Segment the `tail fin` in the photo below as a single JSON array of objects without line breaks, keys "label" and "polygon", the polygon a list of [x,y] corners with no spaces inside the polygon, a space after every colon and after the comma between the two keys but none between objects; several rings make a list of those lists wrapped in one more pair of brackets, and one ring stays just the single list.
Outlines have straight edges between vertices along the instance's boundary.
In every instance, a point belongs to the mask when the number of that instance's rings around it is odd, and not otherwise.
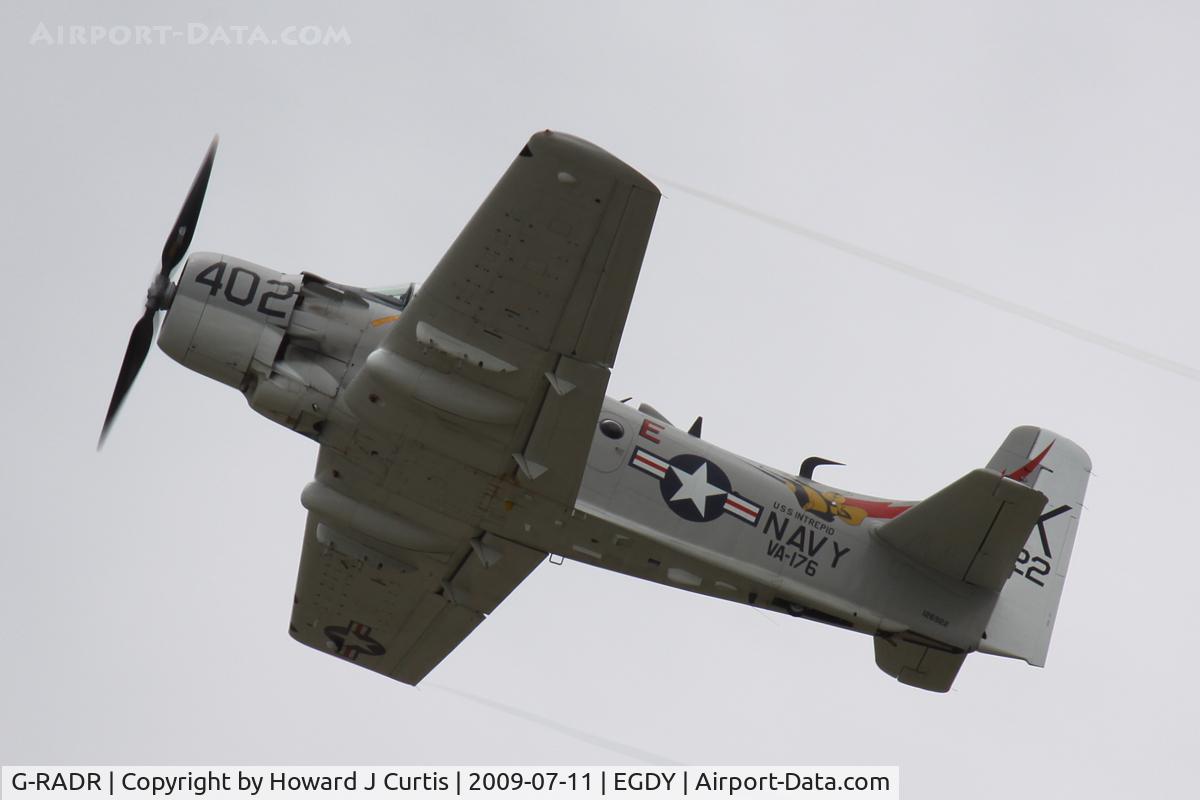
[{"label": "tail fin", "polygon": [[[877,529],[876,537],[918,562],[952,579],[996,593],[1005,590],[1013,578],[1014,561],[1030,536],[1048,499],[1042,492],[1000,474],[1000,470],[976,469]],[[933,691],[948,692],[967,653],[907,634],[899,637],[877,636],[875,640],[876,665],[905,684]]]},{"label": "tail fin", "polygon": [[1004,585],[979,648],[981,652],[1022,659],[1034,666],[1044,666],[1068,567],[1092,463],[1085,451],[1073,442],[1050,431],[1032,426],[1022,426],[1012,431],[986,466],[1045,494],[1048,500],[1016,561],[1012,574]]}]

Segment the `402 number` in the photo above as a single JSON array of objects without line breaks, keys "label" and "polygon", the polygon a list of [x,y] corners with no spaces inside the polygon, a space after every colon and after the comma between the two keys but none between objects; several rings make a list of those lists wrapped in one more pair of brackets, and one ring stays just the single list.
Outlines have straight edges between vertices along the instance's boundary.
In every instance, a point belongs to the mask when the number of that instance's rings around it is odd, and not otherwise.
[{"label": "402 number", "polygon": [[243,267],[237,266],[231,268],[225,262],[220,262],[203,269],[196,277],[196,283],[209,287],[209,296],[215,296],[223,289],[224,296],[231,303],[242,306],[249,306],[259,296],[257,311],[271,317],[285,318],[287,314],[287,303],[296,293],[296,288],[293,284],[278,280],[270,279],[266,281],[267,288],[276,287],[258,296],[261,280],[259,275],[253,271]]}]

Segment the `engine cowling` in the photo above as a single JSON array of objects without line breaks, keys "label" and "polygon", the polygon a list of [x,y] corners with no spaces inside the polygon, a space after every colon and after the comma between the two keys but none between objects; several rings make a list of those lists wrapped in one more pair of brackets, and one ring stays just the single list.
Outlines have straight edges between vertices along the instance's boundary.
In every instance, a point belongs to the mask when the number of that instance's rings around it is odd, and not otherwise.
[{"label": "engine cowling", "polygon": [[230,256],[199,252],[189,258],[179,278],[158,341],[161,349],[186,367],[240,390],[254,410],[287,427],[313,437],[330,412],[335,396],[387,330],[381,323],[395,318],[404,305],[404,299],[383,298],[330,283],[310,274],[286,274]]}]

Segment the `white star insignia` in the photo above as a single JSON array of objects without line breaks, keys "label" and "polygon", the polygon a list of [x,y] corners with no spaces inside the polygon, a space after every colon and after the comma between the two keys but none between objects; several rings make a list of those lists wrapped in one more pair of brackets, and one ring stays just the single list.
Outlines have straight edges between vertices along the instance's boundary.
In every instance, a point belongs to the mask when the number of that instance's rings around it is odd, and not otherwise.
[{"label": "white star insignia", "polygon": [[683,500],[691,500],[700,514],[704,516],[708,497],[725,493],[725,491],[708,483],[707,478],[707,463],[702,463],[695,472],[690,474],[684,471],[677,466],[671,465],[672,469],[680,481],[681,486],[671,498],[671,502]]}]

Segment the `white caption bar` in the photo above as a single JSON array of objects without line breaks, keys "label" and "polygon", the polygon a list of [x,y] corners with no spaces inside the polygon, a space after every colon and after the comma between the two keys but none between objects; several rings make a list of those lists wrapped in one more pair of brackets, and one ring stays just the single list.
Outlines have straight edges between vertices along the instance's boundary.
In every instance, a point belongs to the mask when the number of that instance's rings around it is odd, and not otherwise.
[{"label": "white caption bar", "polygon": [[106,797],[127,800],[291,800],[305,793],[325,800],[376,797],[464,797],[473,800],[526,800],[549,797],[593,798],[638,796],[658,800],[681,798],[715,800],[719,798],[826,797],[831,793],[858,794],[878,800],[899,798],[899,769],[895,766],[642,767],[324,767],[112,767],[5,767],[1,771],[0,799],[17,800]]}]

